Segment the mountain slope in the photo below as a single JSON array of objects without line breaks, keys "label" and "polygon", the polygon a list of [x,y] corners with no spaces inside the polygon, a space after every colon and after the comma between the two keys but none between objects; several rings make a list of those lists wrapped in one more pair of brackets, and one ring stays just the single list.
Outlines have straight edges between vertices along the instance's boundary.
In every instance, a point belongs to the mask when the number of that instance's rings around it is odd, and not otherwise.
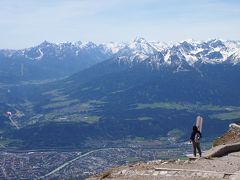
[{"label": "mountain slope", "polygon": [[[33,104],[34,116],[27,116],[28,112],[22,108],[26,117],[21,129],[10,133],[10,137],[23,139],[27,147],[39,147],[39,142],[41,142],[41,147],[71,146],[76,147],[85,147],[88,142],[107,142],[113,140],[119,140],[138,137],[149,139],[154,139],[162,137],[167,137],[172,130],[176,129],[184,134],[181,138],[181,140],[188,138],[188,132],[195,120],[195,117],[200,114],[204,117],[204,123],[206,130],[204,133],[205,137],[212,138],[223,132],[228,125],[229,121],[220,121],[223,115],[228,117],[235,113],[240,112],[240,96],[238,92],[240,91],[240,86],[238,82],[240,78],[239,65],[225,64],[200,64],[194,67],[188,66],[188,71],[176,71],[175,67],[169,66],[165,66],[158,69],[147,68],[145,63],[140,63],[130,66],[126,63],[122,63],[114,58],[103,62],[80,72],[66,79],[43,86],[36,86],[39,92],[29,99]],[[234,116],[230,121],[236,120]],[[27,95],[21,95],[29,98]]]},{"label": "mountain slope", "polygon": [[1,82],[7,82],[13,80],[17,81],[22,80],[38,80],[56,78],[61,78],[72,74],[111,57],[111,54],[107,53],[103,48],[92,43],[83,44],[80,42],[74,44],[72,43],[53,44],[45,41],[39,45],[34,47],[20,50],[0,50],[0,71],[1,75],[5,75],[5,78],[0,78]]}]

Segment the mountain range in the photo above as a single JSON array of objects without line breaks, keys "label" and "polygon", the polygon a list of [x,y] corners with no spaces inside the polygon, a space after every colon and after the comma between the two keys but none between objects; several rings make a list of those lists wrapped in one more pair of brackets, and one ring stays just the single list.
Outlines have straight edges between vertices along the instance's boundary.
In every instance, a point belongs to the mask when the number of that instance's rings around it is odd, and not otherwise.
[{"label": "mountain range", "polygon": [[240,41],[225,41],[216,39],[205,41],[200,41],[188,40],[175,43],[149,42],[142,38],[137,38],[132,41],[124,43],[116,43],[96,44],[92,42],[83,43],[79,41],[74,43],[69,42],[56,44],[45,41],[37,46],[19,50],[14,50],[4,49],[0,50],[0,69],[1,77],[0,81],[4,81],[8,78],[8,81],[35,80],[52,78],[56,79],[68,76],[79,71],[87,68],[97,63],[113,58],[120,63],[128,64],[130,67],[140,63],[145,65],[153,69],[158,69],[164,66],[174,66],[176,71],[183,71],[196,66],[200,63],[207,64],[227,64],[235,65],[240,63]]},{"label": "mountain range", "polygon": [[149,42],[142,38],[137,38],[129,43],[111,43],[105,44],[83,43],[64,43],[56,44],[45,42],[35,47],[21,50],[0,50],[0,84],[0,95],[1,99],[0,108],[3,113],[9,111],[19,128],[15,129],[5,115],[0,117],[3,121],[0,127],[3,137],[20,140],[22,148],[89,147],[90,142],[98,143],[113,140],[119,140],[139,138],[152,139],[158,139],[162,137],[168,137],[171,132],[179,132],[180,140],[186,140],[197,115],[204,116],[205,136],[209,138],[214,138],[225,130],[230,122],[238,120],[240,112],[240,86],[239,82],[240,76],[240,41],[211,40],[199,42],[191,40],[174,43]]}]

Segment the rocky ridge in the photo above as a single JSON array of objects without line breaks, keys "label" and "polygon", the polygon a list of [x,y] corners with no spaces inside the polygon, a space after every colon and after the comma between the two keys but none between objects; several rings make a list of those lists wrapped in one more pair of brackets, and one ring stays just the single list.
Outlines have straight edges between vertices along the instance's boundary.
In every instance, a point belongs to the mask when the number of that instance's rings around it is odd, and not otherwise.
[{"label": "rocky ridge", "polygon": [[67,57],[71,58],[78,57],[83,54],[88,54],[96,58],[97,61],[101,61],[110,58],[116,57],[121,60],[128,61],[128,63],[137,61],[138,62],[146,61],[150,62],[170,64],[185,60],[190,66],[197,62],[214,64],[215,63],[219,63],[228,62],[232,64],[236,64],[240,62],[240,42],[238,41],[223,40],[219,39],[214,39],[203,41],[187,40],[174,43],[167,43],[156,41],[148,41],[143,38],[136,38],[130,42],[118,43],[106,43],[98,44],[91,42],[80,42],[82,41],[60,43],[56,44],[45,41],[38,45],[33,47],[17,50],[4,49],[0,50],[0,57],[5,58],[10,58],[23,57],[27,60],[41,60],[47,57],[57,57],[60,59]]}]

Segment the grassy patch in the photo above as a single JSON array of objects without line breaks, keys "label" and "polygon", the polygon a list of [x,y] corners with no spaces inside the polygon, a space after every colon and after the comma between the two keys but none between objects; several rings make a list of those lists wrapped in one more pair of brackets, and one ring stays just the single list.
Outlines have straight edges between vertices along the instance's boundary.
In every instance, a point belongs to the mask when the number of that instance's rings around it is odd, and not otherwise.
[{"label": "grassy patch", "polygon": [[87,114],[72,113],[68,115],[67,116],[64,112],[64,114],[58,114],[55,112],[53,113],[49,113],[44,116],[43,120],[40,121],[43,122],[76,122],[74,123],[79,122],[96,123],[100,118],[100,116],[89,115]]},{"label": "grassy patch", "polygon": [[53,102],[66,101],[68,98],[68,96],[58,96],[51,99],[52,103]]},{"label": "grassy patch", "polygon": [[220,113],[208,116],[212,119],[216,119],[225,120],[231,120],[240,119],[240,111],[236,111],[238,112],[234,112]]},{"label": "grassy patch", "polygon": [[138,162],[144,159],[140,158],[141,157],[126,157],[125,160],[126,161],[129,163],[133,163]]},{"label": "grassy patch", "polygon": [[59,90],[53,90],[49,91],[42,93],[42,95],[46,95],[59,96],[61,94]]},{"label": "grassy patch", "polygon": [[22,142],[21,140],[13,139],[3,138],[1,139],[0,140],[0,148],[4,148],[9,146],[18,147],[16,146],[21,146]]},{"label": "grassy patch", "polygon": [[106,102],[98,100],[91,100],[87,102],[90,104],[96,104],[99,105],[107,103]]},{"label": "grassy patch", "polygon": [[99,116],[85,116],[83,122],[86,122],[91,124],[94,123],[98,122],[100,118]]},{"label": "grassy patch", "polygon": [[136,141],[144,141],[146,139],[143,137],[135,137],[131,140]]},{"label": "grassy patch", "polygon": [[179,138],[185,135],[185,133],[179,129],[173,129],[166,134],[170,137],[175,137]]},{"label": "grassy patch", "polygon": [[240,110],[240,107],[230,106],[216,106],[212,105],[194,104],[186,103],[168,102],[154,102],[156,103],[146,104],[137,104],[136,108],[134,109],[143,109],[148,108],[153,109],[157,108],[161,109],[176,110],[186,110],[191,112],[202,111],[233,111]]},{"label": "grassy patch", "polygon": [[0,142],[0,146],[2,147],[7,145],[11,143],[11,140],[9,139],[1,139]]},{"label": "grassy patch", "polygon": [[138,117],[137,119],[141,121],[145,121],[152,120],[152,117]]},{"label": "grassy patch", "polygon": [[39,122],[79,122],[96,123],[100,118],[100,116],[95,116],[94,114],[95,110],[102,106],[105,102],[102,101],[92,100],[85,102],[80,102],[80,101],[76,99],[70,100],[63,100],[65,99],[60,97],[58,98],[56,97],[52,103],[42,106],[43,110],[49,110],[44,113],[33,116],[29,118],[29,123],[32,124]]},{"label": "grassy patch", "polygon": [[43,109],[56,108],[60,108],[68,106],[72,104],[74,104],[78,103],[78,100],[67,100],[69,101],[64,101],[53,103],[46,105],[42,106]]}]

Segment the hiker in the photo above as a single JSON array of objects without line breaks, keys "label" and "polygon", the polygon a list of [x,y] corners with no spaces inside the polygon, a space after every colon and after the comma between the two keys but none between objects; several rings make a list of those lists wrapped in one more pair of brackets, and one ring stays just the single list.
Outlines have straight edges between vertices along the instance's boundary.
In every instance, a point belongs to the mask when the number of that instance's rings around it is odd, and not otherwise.
[{"label": "hiker", "polygon": [[193,154],[195,158],[196,156],[196,149],[197,149],[200,156],[200,158],[202,154],[200,146],[200,140],[202,136],[200,131],[198,130],[197,126],[194,125],[192,131],[192,133],[190,139],[191,144],[192,142],[193,148]]}]

